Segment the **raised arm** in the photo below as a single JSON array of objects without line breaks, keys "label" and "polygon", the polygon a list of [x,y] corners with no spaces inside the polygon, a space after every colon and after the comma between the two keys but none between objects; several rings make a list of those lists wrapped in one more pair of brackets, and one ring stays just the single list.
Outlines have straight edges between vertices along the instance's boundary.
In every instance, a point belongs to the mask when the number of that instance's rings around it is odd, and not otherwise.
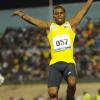
[{"label": "raised arm", "polygon": [[72,27],[76,28],[77,26],[81,21],[85,15],[88,11],[92,4],[93,0],[87,0],[86,4],[85,4],[79,12],[71,19],[69,20],[71,21],[69,21]]},{"label": "raised arm", "polygon": [[38,26],[40,28],[45,29],[49,29],[50,25],[50,23],[48,22],[46,22],[42,20],[35,18],[32,17],[27,15],[21,10],[18,10],[14,12],[13,15],[14,16],[18,16],[22,18],[24,20],[31,24]]}]

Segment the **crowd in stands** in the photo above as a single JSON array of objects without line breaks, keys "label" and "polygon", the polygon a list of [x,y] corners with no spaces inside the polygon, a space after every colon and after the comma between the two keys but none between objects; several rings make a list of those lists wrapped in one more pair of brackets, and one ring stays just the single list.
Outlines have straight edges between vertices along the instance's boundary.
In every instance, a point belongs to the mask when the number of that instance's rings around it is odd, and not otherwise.
[{"label": "crowd in stands", "polygon": [[92,19],[88,18],[87,20],[88,20],[86,24],[85,23],[84,27],[81,27],[77,28],[76,33],[77,33],[76,42],[75,41],[76,45],[76,49],[75,56],[77,64],[77,65],[79,76],[83,76],[83,78],[86,74],[86,77],[99,77],[100,79],[100,20],[96,20],[94,23]]},{"label": "crowd in stands", "polygon": [[[47,79],[48,75],[48,66],[50,59],[50,48],[48,40],[46,36],[46,32],[36,27],[32,27],[16,28],[8,27],[5,31],[3,35],[0,39],[0,73],[2,73],[5,77],[7,81],[11,81],[16,80],[20,82],[27,81],[27,80],[31,81],[32,80]],[[90,77],[100,78],[100,55],[99,57],[100,51],[100,20],[95,20],[95,21],[89,18],[88,18],[86,23],[82,26],[79,26],[76,30],[75,49],[75,59],[77,63],[78,77],[80,78],[85,77],[87,77],[92,78]]]}]

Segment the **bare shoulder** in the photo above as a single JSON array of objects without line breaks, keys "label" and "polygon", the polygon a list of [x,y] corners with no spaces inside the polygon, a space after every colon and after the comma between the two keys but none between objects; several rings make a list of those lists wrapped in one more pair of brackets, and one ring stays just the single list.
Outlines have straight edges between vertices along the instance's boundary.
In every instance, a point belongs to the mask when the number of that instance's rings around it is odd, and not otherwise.
[{"label": "bare shoulder", "polygon": [[72,29],[75,30],[77,27],[78,26],[73,23],[75,23],[75,19],[74,18],[70,18],[68,21]]}]

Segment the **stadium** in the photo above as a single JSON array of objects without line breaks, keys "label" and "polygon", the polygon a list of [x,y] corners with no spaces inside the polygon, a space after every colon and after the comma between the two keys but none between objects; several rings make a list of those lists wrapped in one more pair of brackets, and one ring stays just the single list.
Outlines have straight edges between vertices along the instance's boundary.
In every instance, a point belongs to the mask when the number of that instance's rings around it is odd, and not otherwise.
[{"label": "stadium", "polygon": [[[1,0],[0,3],[0,58],[0,73],[4,78],[4,82],[2,81],[1,83],[1,75],[0,78],[0,100],[50,100],[49,96],[48,95],[48,88],[47,84],[48,76],[48,65],[50,61],[51,58],[50,47],[48,40],[46,36],[46,31],[43,30],[33,25],[29,24],[21,19],[17,17],[13,17],[12,14],[15,10],[19,9],[23,9],[25,13],[36,18],[38,18],[44,20],[51,20],[53,19],[52,12],[52,7],[55,5],[59,4],[63,5],[66,10],[68,13],[68,18],[74,16],[77,11],[84,5],[86,1],[82,0],[78,1],[72,0],[62,0],[54,1],[50,0],[48,1],[44,0],[43,2],[39,1],[39,3],[36,1],[33,2],[32,0],[29,1],[25,0],[20,0],[22,1],[18,2],[15,0],[10,0],[9,2],[5,0]],[[74,52],[75,59],[77,66],[78,79],[77,86],[75,96],[75,100],[100,100],[95,98],[97,94],[100,89],[100,15],[99,11],[100,5],[100,1],[96,0],[97,1],[94,0],[92,5],[88,12],[84,17],[80,24],[75,31],[76,31],[77,34],[75,38],[75,47],[74,45],[75,51]],[[63,80],[60,87],[58,95],[58,100],[65,100],[66,96],[66,88],[67,88],[65,79]],[[91,96],[91,99],[84,99],[85,92]]]}]

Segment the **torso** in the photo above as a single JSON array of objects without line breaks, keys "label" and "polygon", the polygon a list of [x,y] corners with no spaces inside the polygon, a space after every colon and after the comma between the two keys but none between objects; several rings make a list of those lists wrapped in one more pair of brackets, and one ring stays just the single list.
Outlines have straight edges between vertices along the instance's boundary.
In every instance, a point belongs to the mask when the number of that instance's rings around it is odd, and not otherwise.
[{"label": "torso", "polygon": [[60,61],[63,61],[69,63],[75,63],[73,56],[73,49],[74,49],[73,47],[75,35],[75,33],[72,29],[69,23],[70,22],[66,22],[62,25],[58,25],[55,23],[51,23],[50,28],[50,30],[48,34],[48,38],[50,43],[51,49],[51,58],[50,65]]}]

